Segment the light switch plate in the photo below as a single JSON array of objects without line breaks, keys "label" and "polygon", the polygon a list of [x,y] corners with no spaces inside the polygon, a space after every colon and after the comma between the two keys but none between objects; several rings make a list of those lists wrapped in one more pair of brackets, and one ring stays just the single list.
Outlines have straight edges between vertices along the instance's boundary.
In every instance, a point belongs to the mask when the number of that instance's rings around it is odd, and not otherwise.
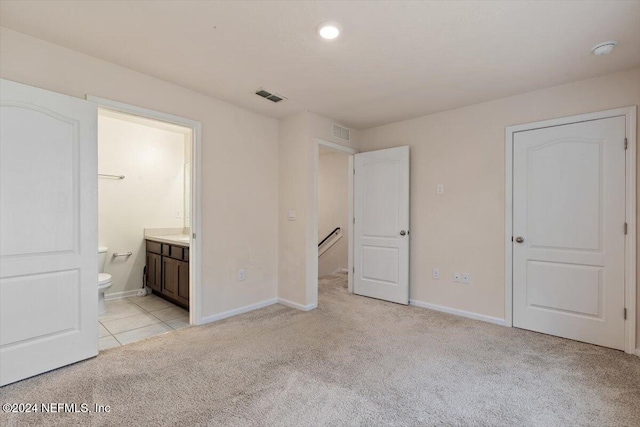
[{"label": "light switch plate", "polygon": [[462,273],[462,283],[469,284],[470,282],[470,274],[468,273]]},{"label": "light switch plate", "polygon": [[460,283],[461,281],[461,273],[457,272],[454,272],[454,277],[453,281],[457,283]]},{"label": "light switch plate", "polygon": [[296,219],[296,210],[288,210],[287,215],[288,220],[291,221],[295,221]]}]

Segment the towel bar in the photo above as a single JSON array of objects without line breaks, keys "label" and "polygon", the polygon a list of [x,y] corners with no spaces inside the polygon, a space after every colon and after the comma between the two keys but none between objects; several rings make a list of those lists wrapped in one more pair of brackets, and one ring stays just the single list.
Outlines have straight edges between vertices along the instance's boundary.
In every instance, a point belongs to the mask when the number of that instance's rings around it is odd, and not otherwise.
[{"label": "towel bar", "polygon": [[112,256],[113,257],[128,257],[132,255],[133,254],[130,250],[129,252],[120,253],[114,252]]}]

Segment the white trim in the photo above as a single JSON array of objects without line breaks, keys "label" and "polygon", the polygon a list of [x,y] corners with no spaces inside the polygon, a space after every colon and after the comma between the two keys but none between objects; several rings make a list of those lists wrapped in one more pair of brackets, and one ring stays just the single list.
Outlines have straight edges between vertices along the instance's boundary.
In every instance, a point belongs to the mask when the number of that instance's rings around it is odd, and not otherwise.
[{"label": "white trim", "polygon": [[628,146],[626,160],[626,213],[627,231],[625,252],[626,256],[625,263],[625,306],[627,310],[627,320],[625,324],[625,331],[626,335],[625,350],[631,354],[636,347],[637,319],[637,297],[638,287],[636,273],[637,254],[636,249],[637,226],[636,222],[637,214],[636,188],[637,178],[637,132],[636,128],[637,116],[637,106],[626,108],[626,131]]},{"label": "white trim", "polygon": [[513,132],[507,126],[505,137],[505,318],[506,326],[513,327],[513,315],[512,311],[513,301],[513,264],[512,260],[513,256],[513,244],[512,240],[513,234],[513,191],[512,187],[513,183],[513,146],[512,142],[513,138]]},{"label": "white trim", "polygon": [[[308,284],[314,291],[312,302],[313,303],[305,307],[317,307],[318,301],[318,237],[319,218],[318,211],[319,209],[318,202],[319,151],[321,146],[336,151],[344,153],[348,155],[348,185],[349,189],[348,200],[348,217],[353,218],[353,208],[354,196],[353,179],[354,157],[358,150],[328,141],[318,138],[313,138],[313,170],[312,209],[313,219],[312,221],[314,238],[311,239],[309,250],[311,254],[307,264],[308,270],[313,273],[308,276],[308,280],[313,282]],[[353,240],[354,234],[353,225],[353,221],[348,221],[347,225],[348,245],[348,292],[353,294]]]},{"label": "white trim", "polygon": [[335,143],[318,138],[314,138],[315,143],[316,143],[330,149],[353,155],[358,153],[358,151],[352,148],[348,147]]},{"label": "white trim", "polygon": [[202,318],[200,325],[217,321],[221,320],[242,314],[262,308],[273,305],[279,302],[277,298],[273,298],[256,303],[231,310],[227,311],[221,313],[208,316]]},{"label": "white trim", "polygon": [[279,304],[293,308],[303,311],[309,311],[314,309],[317,308],[317,302],[314,304],[304,305],[288,300],[282,298],[278,298],[277,301]]},{"label": "white trim", "polygon": [[503,326],[507,326],[505,319],[502,319],[471,312],[466,311],[438,305],[421,301],[410,299],[409,304],[414,306],[428,309],[446,313],[463,317],[471,319],[490,323]]},{"label": "white trim", "polygon": [[190,248],[190,286],[189,317],[191,326],[206,323],[202,316],[202,263],[201,226],[202,221],[201,214],[201,122],[149,109],[94,96],[87,94],[86,99],[95,103],[100,107],[129,114],[140,116],[187,127],[192,129],[192,147],[191,172],[192,176],[191,219],[191,232],[196,238],[191,237]]},{"label": "white trim", "polygon": [[110,301],[122,299],[137,295],[138,291],[142,290],[140,289],[134,289],[136,290],[131,290],[127,291],[110,293],[111,294],[105,294],[105,301]]},{"label": "white trim", "polygon": [[505,137],[505,180],[506,184],[505,227],[505,317],[507,326],[512,326],[513,313],[512,300],[513,285],[512,268],[512,228],[513,202],[512,198],[513,184],[513,134],[522,131],[620,116],[625,116],[628,145],[626,160],[626,220],[628,227],[628,233],[625,240],[625,305],[627,309],[627,319],[625,323],[625,352],[632,354],[636,352],[636,295],[637,291],[636,278],[636,161],[637,139],[636,131],[637,111],[636,105],[628,107],[573,116],[507,127]]},{"label": "white trim", "polygon": [[354,211],[354,168],[355,154],[349,156],[348,163],[348,185],[349,189],[348,202],[348,216],[351,220],[348,224],[348,264],[347,268],[348,282],[348,292],[353,294],[354,274],[353,275],[354,267],[354,229],[353,225]]}]

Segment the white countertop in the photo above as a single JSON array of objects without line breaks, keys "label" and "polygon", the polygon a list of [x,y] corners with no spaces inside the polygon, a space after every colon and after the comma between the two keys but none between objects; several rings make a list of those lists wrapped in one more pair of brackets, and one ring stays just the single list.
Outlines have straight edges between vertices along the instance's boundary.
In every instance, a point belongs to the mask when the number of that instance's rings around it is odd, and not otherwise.
[{"label": "white countertop", "polygon": [[165,243],[188,247],[190,246],[190,236],[185,234],[170,234],[168,235],[145,235],[145,239],[162,243]]}]

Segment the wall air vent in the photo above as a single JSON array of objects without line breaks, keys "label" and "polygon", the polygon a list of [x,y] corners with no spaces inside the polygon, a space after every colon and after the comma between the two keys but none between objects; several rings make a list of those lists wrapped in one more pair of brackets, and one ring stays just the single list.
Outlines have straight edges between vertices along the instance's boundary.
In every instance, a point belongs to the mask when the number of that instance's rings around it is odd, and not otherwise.
[{"label": "wall air vent", "polygon": [[274,94],[261,88],[254,93],[257,95],[261,97],[271,101],[275,103],[277,103],[286,99],[288,99],[286,97],[279,95]]},{"label": "wall air vent", "polygon": [[350,140],[350,129],[344,127],[336,124],[334,123],[332,126],[332,133],[333,137],[340,139],[344,141],[349,142]]}]

